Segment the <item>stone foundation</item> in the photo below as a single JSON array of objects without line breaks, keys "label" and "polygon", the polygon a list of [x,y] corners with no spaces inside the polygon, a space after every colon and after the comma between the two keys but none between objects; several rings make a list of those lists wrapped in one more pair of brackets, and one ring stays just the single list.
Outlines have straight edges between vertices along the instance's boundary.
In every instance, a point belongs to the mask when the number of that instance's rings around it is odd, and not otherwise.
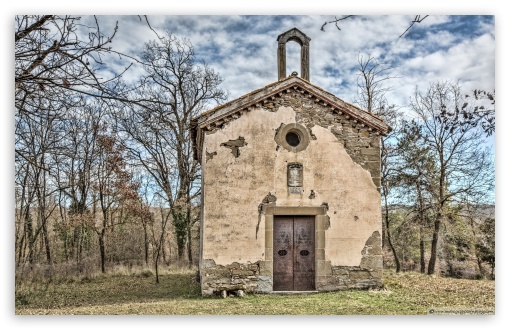
[{"label": "stone foundation", "polygon": [[[362,258],[359,266],[345,266],[331,265],[331,261],[316,259],[316,268],[315,286],[317,291],[335,291],[353,289],[366,289],[382,287],[382,273],[383,269],[381,239],[380,231],[374,231],[367,240],[361,252]],[[273,291],[272,272],[272,260],[262,260],[252,263],[240,263],[236,262],[226,265],[217,265],[214,260],[206,259],[201,266],[201,291],[204,296],[209,296],[232,293],[239,295],[239,291],[250,293],[269,293]]]},{"label": "stone foundation", "polygon": [[[226,266],[218,265],[208,268],[202,269],[202,295],[208,296],[220,295],[223,290],[229,293],[241,290],[248,293],[272,293],[272,276],[261,275],[259,271],[259,262],[244,264],[234,263]],[[352,289],[366,289],[382,287],[382,269],[369,269],[360,267],[342,266],[331,266],[331,275],[320,276],[316,277],[316,291],[336,291]]]},{"label": "stone foundation", "polygon": [[242,264],[235,262],[228,265],[217,265],[211,260],[205,260],[201,273],[201,288],[204,296],[210,296],[218,294],[222,291],[231,292],[242,290],[249,293],[262,292],[268,292],[272,291],[272,277],[260,275],[260,271],[259,262]]}]

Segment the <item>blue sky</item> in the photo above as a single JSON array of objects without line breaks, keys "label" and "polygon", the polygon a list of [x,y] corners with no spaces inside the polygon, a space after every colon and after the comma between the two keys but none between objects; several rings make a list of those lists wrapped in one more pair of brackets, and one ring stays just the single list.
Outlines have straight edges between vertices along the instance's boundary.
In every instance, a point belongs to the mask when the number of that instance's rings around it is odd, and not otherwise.
[{"label": "blue sky", "polygon": [[[310,82],[353,104],[357,95],[358,56],[373,56],[384,66],[391,68],[387,73],[398,78],[386,81],[386,87],[392,89],[386,95],[389,102],[398,106],[406,113],[410,97],[416,87],[424,91],[430,83],[447,80],[459,83],[468,95],[475,89],[493,91],[495,87],[496,28],[494,15],[444,15],[438,14],[427,16],[420,24],[415,24],[401,37],[414,19],[414,14],[382,15],[368,14],[351,17],[339,23],[340,30],[333,24],[325,25],[325,31],[320,30],[322,25],[335,19],[334,15],[147,15],[151,27],[160,35],[169,32],[176,36],[189,39],[193,45],[197,60],[204,61],[223,77],[222,87],[229,92],[229,99],[233,99],[277,81],[277,35],[296,27],[310,37]],[[157,37],[141,16],[117,15],[101,15],[98,19],[105,33],[113,29],[117,21],[119,29],[111,47],[118,51],[135,56],[141,51],[144,43]],[[300,70],[300,46],[290,41],[287,45],[287,74]],[[136,81],[143,72],[136,64],[123,76],[129,81]],[[121,60],[116,57],[109,62],[119,72],[133,60]],[[494,135],[487,139],[488,145],[494,146]]]},{"label": "blue sky", "polygon": [[[327,25],[324,32],[320,30],[323,23],[334,19],[334,15],[216,15],[148,16],[151,26],[160,34],[167,31],[177,36],[188,38],[193,45],[198,60],[203,60],[216,70],[224,79],[222,86],[235,98],[273,82],[277,79],[276,58],[277,36],[295,26],[310,37],[310,81],[349,102],[353,102],[356,92],[356,75],[358,56],[373,56],[392,69],[389,73],[402,77],[388,81],[388,85],[394,88],[387,96],[392,102],[405,107],[415,86],[425,88],[429,83],[439,80],[457,81],[468,91],[475,89],[495,90],[495,16],[459,15],[453,16],[431,15],[419,24],[415,24],[403,37],[398,38],[407,28],[415,15],[361,15],[341,21],[341,31],[332,24]],[[119,31],[111,47],[126,53],[137,54],[145,42],[156,38],[154,34],[139,16],[112,16],[106,15],[98,18],[105,32],[118,20]],[[299,45],[289,42],[287,46],[288,61],[287,72],[299,71]],[[136,80],[140,72],[134,67],[125,78]],[[127,62],[116,61],[119,71]]]}]

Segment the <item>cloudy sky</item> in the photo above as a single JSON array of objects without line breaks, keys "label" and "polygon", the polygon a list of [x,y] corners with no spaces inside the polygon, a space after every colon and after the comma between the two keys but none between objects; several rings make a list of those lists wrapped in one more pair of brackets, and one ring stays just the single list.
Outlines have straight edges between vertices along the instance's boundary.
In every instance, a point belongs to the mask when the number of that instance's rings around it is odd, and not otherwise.
[{"label": "cloudy sky", "polygon": [[[277,80],[276,39],[279,34],[296,27],[310,37],[310,81],[348,102],[352,102],[356,94],[356,76],[359,56],[373,56],[383,65],[391,69],[388,73],[399,78],[387,82],[393,89],[387,96],[392,102],[402,106],[406,105],[414,87],[424,88],[431,82],[446,80],[457,81],[468,91],[475,89],[495,90],[495,17],[488,15],[463,15],[447,16],[438,14],[429,16],[419,24],[415,24],[403,37],[399,38],[409,26],[416,15],[364,15],[351,17],[339,23],[340,31],[333,23],[325,26],[325,31],[320,30],[324,23],[335,19],[334,15],[319,16],[297,15],[211,15],[147,16],[152,27],[161,35],[168,31],[176,36],[189,39],[193,45],[198,60],[206,62],[218,72],[224,80],[222,87],[229,92],[232,99],[256,89],[260,88]],[[113,48],[128,54],[138,54],[146,41],[157,38],[155,34],[139,16],[113,16],[105,15],[98,18],[105,34],[118,22],[119,30],[112,44]],[[287,45],[287,74],[299,70],[299,44],[290,41]],[[141,72],[134,67],[125,78],[135,80]],[[120,69],[126,62],[116,61],[115,65]]]}]

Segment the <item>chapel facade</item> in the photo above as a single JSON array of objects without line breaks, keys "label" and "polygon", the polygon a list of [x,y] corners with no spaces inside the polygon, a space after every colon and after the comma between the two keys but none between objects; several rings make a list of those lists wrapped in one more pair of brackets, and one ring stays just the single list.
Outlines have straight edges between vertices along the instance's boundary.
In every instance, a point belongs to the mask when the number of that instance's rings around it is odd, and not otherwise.
[{"label": "chapel facade", "polygon": [[[391,129],[378,117],[340,99],[310,82],[309,57],[310,38],[295,28],[278,36],[277,60],[278,66],[278,80],[200,115],[193,122],[193,137],[195,156],[202,169],[202,190],[200,256],[199,265],[202,294],[207,296],[219,293],[237,292],[326,291],[378,287],[382,285],[381,211],[380,180],[380,138]],[[286,44],[289,40],[301,44],[301,77],[286,74]]]}]

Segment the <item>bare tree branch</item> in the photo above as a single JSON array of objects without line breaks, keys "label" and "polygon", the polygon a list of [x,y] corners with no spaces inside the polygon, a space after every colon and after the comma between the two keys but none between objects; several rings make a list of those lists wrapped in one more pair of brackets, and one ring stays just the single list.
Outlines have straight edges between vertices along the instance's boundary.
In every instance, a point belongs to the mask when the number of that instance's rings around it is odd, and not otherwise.
[{"label": "bare tree branch", "polygon": [[416,15],[414,20],[412,21],[410,25],[399,37],[400,38],[409,30],[410,30],[412,26],[416,23],[420,23],[430,15],[426,15],[423,17],[420,16],[422,15]]},{"label": "bare tree branch", "polygon": [[[338,19],[335,15],[335,19],[331,21],[328,21],[324,22],[320,29],[321,31],[325,32],[325,26],[332,23],[335,23],[336,29],[341,30],[340,26],[337,24],[341,21],[355,16],[359,17],[359,15],[347,15],[339,18]],[[400,38],[404,36],[412,27],[415,23],[420,23],[428,17],[430,15],[426,15],[422,17],[422,15],[416,15],[414,19],[412,20],[410,25],[407,28],[399,37]]]},{"label": "bare tree branch", "polygon": [[347,15],[340,18],[335,17],[335,19],[331,21],[326,21],[321,27],[321,31],[325,32],[324,27],[328,24],[335,23],[336,28],[339,30],[341,30],[341,29],[338,24],[338,22],[355,16],[356,15]]}]

